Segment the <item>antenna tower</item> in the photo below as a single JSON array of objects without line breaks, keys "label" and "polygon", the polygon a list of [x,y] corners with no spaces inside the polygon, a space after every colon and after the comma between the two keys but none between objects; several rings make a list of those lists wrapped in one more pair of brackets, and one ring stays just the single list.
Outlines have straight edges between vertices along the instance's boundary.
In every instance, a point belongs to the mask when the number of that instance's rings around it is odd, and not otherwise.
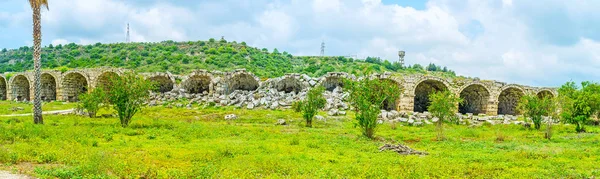
[{"label": "antenna tower", "polygon": [[126,43],[130,43],[130,36],[129,23],[127,23],[127,30],[126,39]]},{"label": "antenna tower", "polygon": [[321,49],[320,56],[324,56],[325,54],[325,43],[323,40],[321,44]]}]

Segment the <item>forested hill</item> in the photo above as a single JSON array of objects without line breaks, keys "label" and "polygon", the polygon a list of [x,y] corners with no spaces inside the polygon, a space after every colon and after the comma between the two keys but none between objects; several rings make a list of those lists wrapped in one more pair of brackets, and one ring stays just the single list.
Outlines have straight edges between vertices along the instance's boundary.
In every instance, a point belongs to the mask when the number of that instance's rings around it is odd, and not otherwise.
[{"label": "forested hill", "polygon": [[[329,72],[346,72],[358,75],[368,73],[389,71],[419,73],[425,73],[429,71],[439,71],[440,74],[453,76],[454,72],[433,64],[426,67],[415,65],[405,69],[398,63],[371,57],[361,60],[343,57],[304,57],[294,56],[286,52],[281,52],[276,49],[270,50],[247,46],[245,42],[228,42],[223,39],[219,40],[211,39],[207,41],[201,41],[179,42],[167,41],[155,43],[129,43],[78,45],[73,43],[65,45],[49,46],[43,48],[42,57],[42,68],[47,69],[57,69],[64,70],[72,68],[89,68],[105,66],[126,68],[141,72],[163,72],[167,71],[177,74],[184,74],[197,69],[215,70],[226,71],[235,69],[244,68],[263,78],[282,76],[286,73],[303,73],[313,76],[320,76]],[[0,53],[0,73],[25,71],[33,69],[32,48],[27,47],[12,50],[2,49]]]}]

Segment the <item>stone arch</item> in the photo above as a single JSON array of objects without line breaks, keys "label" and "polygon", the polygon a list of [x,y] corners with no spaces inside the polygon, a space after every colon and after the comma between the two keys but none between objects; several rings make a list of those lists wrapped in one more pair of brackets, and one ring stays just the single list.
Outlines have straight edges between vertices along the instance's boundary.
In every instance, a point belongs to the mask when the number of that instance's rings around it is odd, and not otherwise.
[{"label": "stone arch", "polygon": [[[381,109],[389,111],[393,110],[397,110],[398,106],[400,102],[400,96],[398,99],[394,101],[386,100],[384,101],[382,107],[381,105]],[[384,83],[388,83],[391,85],[397,85],[400,90],[404,89],[403,88],[400,82],[390,78],[379,78],[380,81]],[[402,91],[398,91],[398,93],[402,94]]]},{"label": "stone arch", "polygon": [[338,87],[343,88],[344,84],[344,78],[339,76],[327,76],[323,82],[322,85],[325,89],[329,91],[333,91],[334,89]]},{"label": "stone arch", "polygon": [[166,76],[162,75],[158,75],[148,78],[148,80],[152,82],[156,85],[156,88],[153,90],[156,92],[165,93],[173,90],[174,86],[174,83],[172,79]]},{"label": "stone arch", "polygon": [[0,100],[7,100],[7,82],[4,76],[0,76]]},{"label": "stone arch", "polygon": [[212,78],[210,75],[206,74],[191,74],[182,84],[182,88],[186,90],[187,93],[196,94],[209,93],[210,91],[211,82]]},{"label": "stone arch", "polygon": [[252,91],[257,90],[259,86],[259,82],[257,78],[254,77],[254,75],[248,73],[242,72],[244,73],[237,73],[231,76],[228,80],[227,86],[226,90],[228,94],[236,90],[247,91]]},{"label": "stone arch", "polygon": [[292,76],[285,76],[280,80],[276,82],[274,88],[278,90],[279,91],[284,91],[285,93],[289,93],[293,92],[298,93],[304,89],[305,89],[305,87],[300,80]]},{"label": "stone arch", "polygon": [[40,84],[41,82],[41,87],[40,96],[42,101],[53,101],[57,99],[56,97],[56,93],[57,85],[56,78],[52,75],[48,73],[45,73],[41,74],[41,79]]},{"label": "stone arch", "polygon": [[414,98],[414,112],[422,112],[426,111],[430,104],[429,97],[429,95],[435,92],[447,90],[449,90],[447,83],[445,81],[433,78],[428,78],[430,79],[425,79],[421,81],[418,83],[414,90],[415,97]]},{"label": "stone arch", "polygon": [[63,100],[71,102],[76,102],[80,99],[78,99],[79,95],[87,92],[88,90],[88,80],[82,73],[76,72],[70,72],[65,75],[64,76],[61,83],[63,95]]},{"label": "stone arch", "polygon": [[477,115],[480,114],[486,114],[487,106],[489,102],[490,98],[490,93],[488,89],[482,84],[477,83],[473,83],[465,86],[461,91],[459,95],[463,100],[463,103],[459,104],[459,112],[463,114],[470,113]]},{"label": "stone arch", "polygon": [[521,97],[525,94],[524,90],[519,87],[510,85],[512,86],[510,86],[504,87],[498,97],[498,115],[517,115],[518,113],[516,108]]},{"label": "stone arch", "polygon": [[105,90],[110,90],[111,84],[111,79],[115,77],[118,77],[119,75],[118,73],[111,71],[105,71],[97,77],[96,82],[96,88],[101,87]]},{"label": "stone arch", "polygon": [[25,100],[29,101],[30,99],[30,82],[28,78],[24,75],[17,75],[11,78],[11,85],[12,99],[15,100],[21,101]]},{"label": "stone arch", "polygon": [[548,98],[553,98],[556,96],[549,90],[542,90],[540,91],[535,95],[539,98],[550,97]]}]

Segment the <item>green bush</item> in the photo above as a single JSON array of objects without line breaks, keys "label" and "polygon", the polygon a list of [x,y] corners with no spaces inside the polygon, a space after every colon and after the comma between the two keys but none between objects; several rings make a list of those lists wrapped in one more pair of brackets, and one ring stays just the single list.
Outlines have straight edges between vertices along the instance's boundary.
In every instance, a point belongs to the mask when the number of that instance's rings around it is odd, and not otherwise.
[{"label": "green bush", "polygon": [[79,96],[79,100],[80,100],[77,105],[77,109],[79,110],[83,110],[87,111],[90,118],[92,118],[96,117],[96,114],[106,100],[106,96],[105,91],[101,88],[96,88],[89,93],[84,93]]},{"label": "green bush", "polygon": [[535,95],[526,95],[522,96],[518,104],[517,109],[522,112],[525,118],[530,117],[534,124],[535,129],[540,129],[542,121],[542,116],[549,116],[552,112],[556,110],[553,100],[549,97],[545,97],[541,98]]},{"label": "green bush", "polygon": [[462,99],[458,98],[455,94],[447,90],[443,90],[445,91],[440,91],[433,93],[429,95],[430,105],[428,106],[428,110],[433,116],[438,118],[437,125],[437,129],[438,133],[437,138],[438,140],[442,140],[445,138],[443,132],[443,122],[447,120],[450,121],[455,115],[456,111],[458,108],[458,104],[462,102]]},{"label": "green bush", "polygon": [[600,110],[600,84],[585,81],[581,83],[581,87],[576,86],[574,82],[568,82],[562,86],[558,89],[559,95],[559,101],[561,109],[560,117],[564,121],[569,123],[576,124],[576,132],[585,132],[585,125],[589,118]]},{"label": "green bush", "polygon": [[386,101],[396,101],[399,97],[399,93],[400,89],[398,85],[393,84],[385,79],[384,81],[377,79],[364,79],[357,82],[346,80],[345,83],[345,89],[350,95],[348,98],[350,103],[354,108],[356,114],[355,118],[357,122],[355,125],[360,127],[363,135],[369,138],[373,138],[377,127],[377,117],[381,111],[380,110]]},{"label": "green bush", "polygon": [[151,82],[146,80],[141,76],[137,75],[133,73],[126,73],[121,76],[111,78],[110,83],[112,86],[107,93],[107,98],[110,103],[117,112],[118,116],[123,127],[127,127],[135,114],[140,111],[147,101],[150,91],[155,87]]},{"label": "green bush", "polygon": [[312,120],[318,111],[318,110],[323,108],[326,102],[325,98],[322,96],[323,90],[324,92],[324,87],[320,86],[318,87],[313,88],[308,92],[307,97],[307,99],[293,103],[293,109],[297,112],[302,112],[303,114],[303,118],[305,119],[307,128],[308,127],[312,127]]}]

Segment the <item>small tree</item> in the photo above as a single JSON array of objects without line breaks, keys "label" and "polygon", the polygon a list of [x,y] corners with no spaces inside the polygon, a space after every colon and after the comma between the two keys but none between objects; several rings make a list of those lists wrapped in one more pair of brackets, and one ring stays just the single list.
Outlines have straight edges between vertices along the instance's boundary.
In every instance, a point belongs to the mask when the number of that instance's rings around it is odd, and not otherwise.
[{"label": "small tree", "polygon": [[144,78],[133,73],[126,73],[121,76],[113,76],[110,80],[110,84],[112,84],[110,91],[107,91],[107,98],[110,103],[117,112],[122,126],[125,127],[129,126],[130,121],[135,114],[140,111],[149,97],[150,91],[155,87],[151,82],[144,79]]},{"label": "small tree", "polygon": [[576,86],[574,82],[568,82],[562,86],[558,89],[559,95],[559,100],[561,111],[560,116],[562,120],[569,123],[576,124],[576,132],[585,132],[584,126],[589,118],[600,110],[600,86],[598,83],[586,82],[581,82],[581,87]]},{"label": "small tree", "polygon": [[299,101],[293,104],[293,107],[296,112],[302,112],[303,114],[303,118],[305,119],[307,128],[308,127],[312,127],[312,120],[319,110],[323,108],[326,102],[326,101],[322,94],[324,90],[324,87],[320,86],[319,86],[308,91],[307,97],[304,101]]},{"label": "small tree", "polygon": [[103,102],[105,102],[106,98],[106,96],[105,91],[101,88],[95,88],[94,90],[89,93],[85,93],[80,95],[79,98],[79,102],[77,106],[78,110],[85,110],[87,111],[90,118],[92,118],[96,117],[97,112],[102,106]]},{"label": "small tree", "polygon": [[427,110],[432,113],[433,116],[438,118],[437,125],[438,134],[437,139],[442,140],[444,139],[443,128],[443,122],[446,120],[451,120],[455,115],[456,111],[458,108],[458,104],[462,102],[462,99],[458,98],[455,94],[447,90],[443,91],[439,91],[429,95],[430,104]]},{"label": "small tree", "polygon": [[553,105],[553,101],[550,97],[545,97],[541,98],[535,95],[525,95],[521,97],[521,98],[518,104],[517,109],[522,112],[525,118],[531,118],[534,124],[535,129],[540,129],[542,121],[542,116],[549,116],[554,109]]},{"label": "small tree", "polygon": [[377,79],[364,79],[357,82],[346,80],[345,83],[345,90],[350,94],[348,99],[351,105],[353,106],[356,113],[355,118],[357,122],[355,125],[360,127],[363,135],[369,138],[373,138],[377,127],[377,117],[380,113],[381,107],[385,101],[395,101],[399,98],[400,90],[399,86],[388,81],[384,81]]}]

